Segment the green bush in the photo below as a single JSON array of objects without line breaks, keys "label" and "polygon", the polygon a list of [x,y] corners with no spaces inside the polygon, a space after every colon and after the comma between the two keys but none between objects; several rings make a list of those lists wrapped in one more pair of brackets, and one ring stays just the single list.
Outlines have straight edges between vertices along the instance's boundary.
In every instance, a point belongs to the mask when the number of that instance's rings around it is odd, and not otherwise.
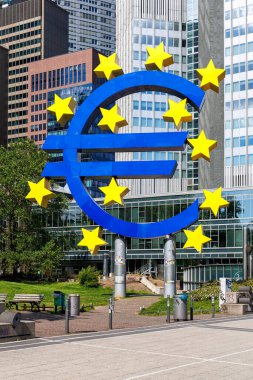
[{"label": "green bush", "polygon": [[216,299],[219,297],[219,282],[217,281],[213,281],[205,284],[200,288],[193,291],[192,292],[193,297],[195,301],[205,301],[210,300],[212,295],[214,295]]},{"label": "green bush", "polygon": [[79,271],[78,278],[80,285],[82,285],[86,287],[97,287],[99,284],[99,278],[100,272],[93,266],[88,266],[87,268],[83,268],[80,272]]}]

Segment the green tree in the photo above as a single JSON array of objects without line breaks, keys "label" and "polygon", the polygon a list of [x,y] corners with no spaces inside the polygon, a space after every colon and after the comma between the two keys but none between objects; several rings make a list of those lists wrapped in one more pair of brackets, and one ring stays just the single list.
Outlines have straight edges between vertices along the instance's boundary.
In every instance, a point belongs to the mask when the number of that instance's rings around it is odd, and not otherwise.
[{"label": "green tree", "polygon": [[27,267],[31,266],[34,253],[44,249],[46,243],[52,239],[45,227],[45,222],[47,215],[53,212],[60,214],[67,201],[63,195],[57,195],[55,199],[51,201],[47,210],[35,206],[25,198],[29,191],[28,181],[37,182],[41,179],[41,174],[48,157],[46,153],[36,147],[34,143],[30,141],[21,141],[11,145],[8,148],[0,147],[0,240],[1,248],[0,259],[3,271],[14,272],[24,265],[25,257],[28,264],[30,258],[31,263]]}]

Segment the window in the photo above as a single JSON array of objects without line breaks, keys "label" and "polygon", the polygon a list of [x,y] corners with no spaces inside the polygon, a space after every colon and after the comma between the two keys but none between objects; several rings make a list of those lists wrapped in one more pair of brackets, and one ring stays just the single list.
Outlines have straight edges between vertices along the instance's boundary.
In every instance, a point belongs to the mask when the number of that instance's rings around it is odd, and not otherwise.
[{"label": "window", "polygon": [[231,159],[232,158],[228,157],[225,159],[226,165],[226,166],[230,166],[231,164]]},{"label": "window", "polygon": [[139,125],[139,118],[137,117],[133,117],[133,125],[134,127],[138,127]]},{"label": "window", "polygon": [[133,59],[135,60],[139,60],[139,52],[138,51],[134,51],[133,54]]},{"label": "window", "polygon": [[235,137],[234,139],[233,137],[233,146],[236,147],[234,148],[239,147],[239,137]]},{"label": "window", "polygon": [[134,110],[138,110],[139,108],[139,101],[135,100],[133,102],[133,108]]},{"label": "window", "polygon": [[251,89],[253,89],[253,79],[249,79],[248,82],[248,87],[249,91]]},{"label": "window", "polygon": [[230,148],[231,144],[231,140],[230,139],[226,139],[225,142],[225,146],[226,148]]}]

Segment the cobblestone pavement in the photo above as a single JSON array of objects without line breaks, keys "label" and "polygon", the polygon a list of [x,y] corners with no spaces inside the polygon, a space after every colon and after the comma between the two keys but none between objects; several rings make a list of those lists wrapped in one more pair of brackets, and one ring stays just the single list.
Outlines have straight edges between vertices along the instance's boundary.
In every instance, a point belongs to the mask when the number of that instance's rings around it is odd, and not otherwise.
[{"label": "cobblestone pavement", "polygon": [[[166,322],[166,316],[145,316],[139,315],[140,307],[148,307],[154,302],[158,301],[159,297],[153,296],[141,296],[137,297],[129,297],[115,302],[115,311],[113,314],[113,328],[117,329],[124,328],[131,328],[148,326],[161,325]],[[81,313],[79,317],[72,318],[70,321],[70,333],[104,331],[108,330],[108,306],[101,306],[96,308],[93,311]],[[22,312],[22,319],[31,320],[36,320],[36,337],[47,337],[61,335],[65,333],[65,319],[64,315],[56,315],[45,312]],[[210,315],[206,315],[196,316],[195,319],[205,319],[210,318]]]}]

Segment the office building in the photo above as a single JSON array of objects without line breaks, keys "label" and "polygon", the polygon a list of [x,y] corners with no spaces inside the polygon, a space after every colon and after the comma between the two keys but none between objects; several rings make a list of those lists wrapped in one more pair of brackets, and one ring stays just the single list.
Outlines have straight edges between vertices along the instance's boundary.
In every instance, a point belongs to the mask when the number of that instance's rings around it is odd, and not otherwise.
[{"label": "office building", "polygon": [[[223,196],[231,204],[226,208],[221,208],[216,219],[210,210],[199,210],[199,221],[193,226],[194,230],[198,225],[203,225],[203,234],[213,239],[203,246],[202,254],[190,248],[183,249],[186,237],[183,231],[176,234],[177,279],[184,280],[185,289],[194,288],[206,281],[219,279],[219,277],[230,277],[237,280],[243,278],[243,259],[245,252],[245,247],[253,245],[252,235],[253,227],[252,219],[253,207],[253,188],[230,190],[223,191]],[[82,238],[81,228],[93,229],[96,225],[80,209],[74,201],[69,203],[68,208],[60,215],[47,215],[46,227],[54,234],[66,255],[64,265],[70,269],[77,272],[84,266],[94,263],[102,269],[103,257],[104,253],[111,254],[114,250],[114,234],[108,230],[104,230],[103,238],[108,242],[107,246],[101,248],[97,256],[90,255],[86,248],[76,246]],[[121,219],[137,223],[154,222],[172,217],[181,212],[198,198],[201,204],[203,200],[203,191],[193,191],[182,194],[175,193],[161,196],[129,197],[125,199],[125,207],[116,204],[106,209],[109,214]],[[131,272],[140,271],[144,268],[151,268],[162,277],[164,260],[163,246],[165,237],[150,239],[136,239],[126,238],[127,244],[127,271]],[[248,276],[253,276],[252,253],[247,256],[248,270]],[[97,203],[102,205],[102,200],[97,199]]]},{"label": "office building", "polygon": [[5,47],[0,46],[0,90],[1,88],[0,95],[0,147],[1,145],[5,146],[7,143],[7,129],[8,107],[8,49],[4,48]]},{"label": "office building", "polygon": [[253,185],[253,2],[249,0],[235,1],[226,1],[224,3],[225,54],[225,65],[226,69],[225,88],[225,187],[241,187]]},{"label": "office building", "polygon": [[[73,97],[76,102],[76,111],[78,107],[89,95],[94,90],[101,84],[101,80],[96,77],[93,70],[99,64],[98,53],[94,48],[81,51],[57,56],[34,62],[28,64],[28,126],[27,137],[35,142],[38,146],[42,145],[47,135],[66,134],[69,122],[63,128],[56,120],[55,116],[48,112],[47,108],[54,103],[54,95],[56,94],[62,98]],[[79,158],[83,161],[99,161],[103,160],[110,161],[114,159],[114,154],[110,153],[92,153],[88,154],[83,152]],[[87,179],[85,183],[90,193],[94,197],[101,197],[102,193],[99,190],[99,186],[102,186],[109,181]],[[91,127],[93,133],[104,133],[101,129],[97,127],[97,120],[95,120]],[[53,160],[62,160],[61,155],[55,153]],[[57,182],[63,186],[65,186],[65,180]]]},{"label": "office building", "polygon": [[12,5],[0,9],[0,45],[9,50],[8,79],[8,143],[13,142],[21,138],[26,138],[28,134],[28,98],[27,94],[28,90],[28,63],[37,61],[41,59],[59,55],[68,52],[68,13],[49,0],[26,0],[28,1],[17,2]]},{"label": "office building", "polygon": [[51,0],[70,13],[69,14],[69,52],[91,48],[95,48],[103,54],[107,56],[115,52],[115,43],[116,39],[115,32],[116,27],[115,0],[71,0],[67,1],[63,0]]},{"label": "office building", "polygon": [[[120,63],[125,73],[141,70],[145,70],[145,62],[147,58],[146,46],[157,46],[163,41],[166,51],[173,55],[174,64],[164,70],[187,78],[186,22],[187,10],[185,0],[158,0],[154,1],[148,0],[143,1],[139,0],[118,0],[116,9],[117,15],[117,25],[116,29],[117,41],[116,50],[118,54]],[[164,122],[163,115],[168,108],[168,94],[148,91],[126,97],[118,101],[119,107],[130,125],[121,132],[153,132],[176,131],[174,124]],[[131,190],[131,195],[144,195],[158,193],[162,194],[174,191],[183,191],[197,188],[197,184],[187,181],[188,156],[186,151],[182,152],[149,152],[122,154],[116,156],[116,160],[157,160],[176,159],[178,166],[173,178],[169,180],[165,179],[149,179],[125,181]],[[188,128],[185,123],[183,129]],[[188,135],[192,137],[191,130]]]}]

